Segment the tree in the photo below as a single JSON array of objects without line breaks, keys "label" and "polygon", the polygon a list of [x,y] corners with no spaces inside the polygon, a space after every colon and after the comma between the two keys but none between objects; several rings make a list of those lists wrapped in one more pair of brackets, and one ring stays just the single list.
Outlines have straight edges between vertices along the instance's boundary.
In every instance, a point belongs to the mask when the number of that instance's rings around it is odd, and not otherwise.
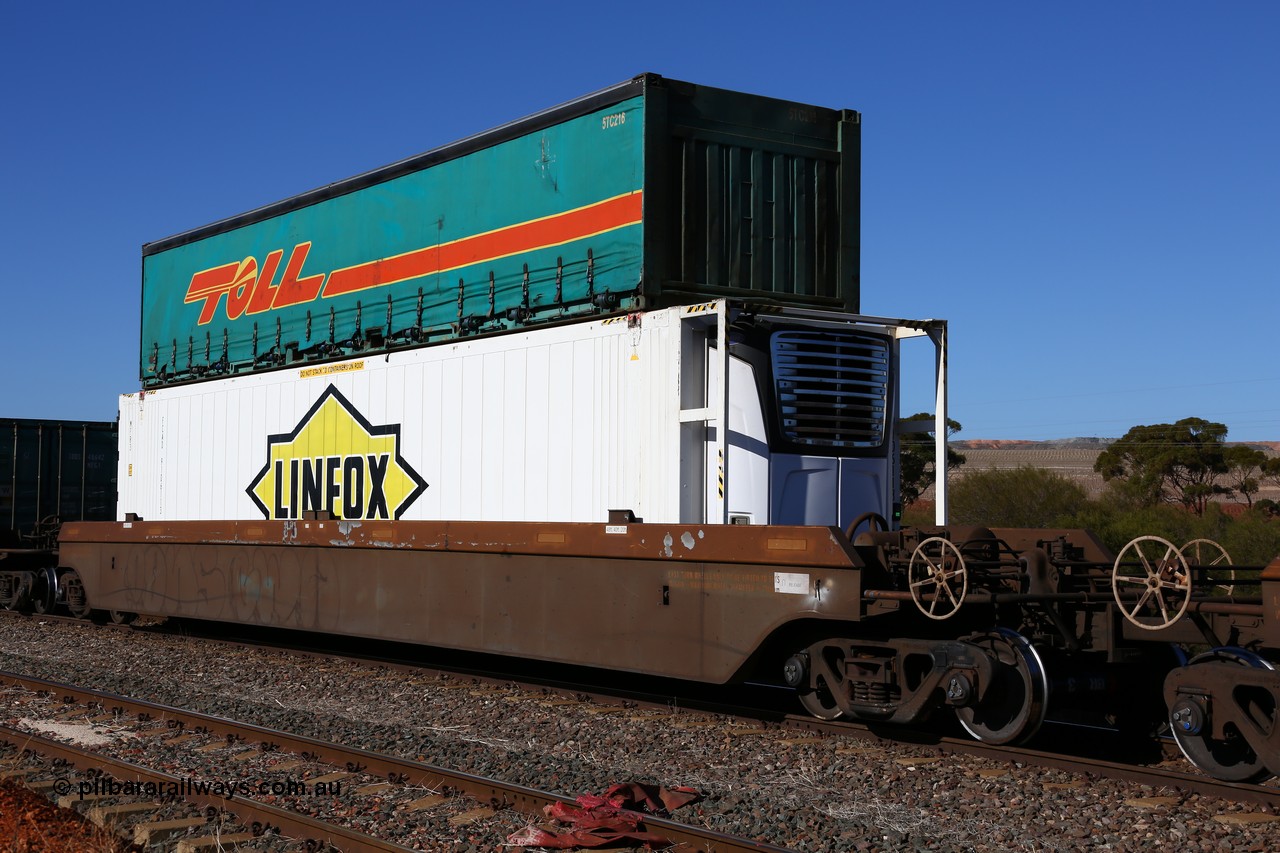
[{"label": "tree", "polygon": [[952,521],[963,524],[979,524],[990,527],[1057,527],[1070,526],[1074,517],[1085,509],[1088,503],[1087,491],[1079,484],[1056,472],[1028,466],[1021,466],[1015,469],[994,469],[969,472],[957,479],[950,492],[950,513]]},{"label": "tree", "polygon": [[1253,497],[1260,489],[1261,480],[1269,467],[1270,460],[1263,451],[1243,445],[1238,445],[1225,448],[1223,455],[1227,469],[1226,478],[1232,490],[1244,496],[1248,505],[1253,506]]},{"label": "tree", "polygon": [[[905,433],[900,436],[900,458],[901,490],[903,503],[908,506],[916,502],[926,489],[935,482],[936,437],[934,431]],[[947,467],[949,471],[958,469],[967,459],[948,444],[947,453]],[[918,413],[903,420],[909,422],[934,421],[934,414]],[[949,418],[946,422],[948,438],[962,430],[961,424]]]},{"label": "tree", "polygon": [[1268,458],[1263,464],[1261,477],[1263,480],[1273,482],[1275,485],[1280,486],[1280,456]]},{"label": "tree", "polygon": [[1232,490],[1216,484],[1217,477],[1228,472],[1224,440],[1228,430],[1225,425],[1196,418],[1185,418],[1173,424],[1140,425],[1134,427],[1099,455],[1094,467],[1107,481],[1120,480],[1130,495],[1146,506],[1162,502],[1179,503],[1201,516],[1211,496],[1228,493]]}]

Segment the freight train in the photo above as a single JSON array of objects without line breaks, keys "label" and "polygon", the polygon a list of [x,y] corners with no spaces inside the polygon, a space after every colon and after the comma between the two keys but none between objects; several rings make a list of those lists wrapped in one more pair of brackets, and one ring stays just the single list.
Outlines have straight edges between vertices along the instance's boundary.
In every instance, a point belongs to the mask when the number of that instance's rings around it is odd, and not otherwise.
[{"label": "freight train", "polygon": [[57,550],[45,563],[0,573],[0,605],[129,619],[140,613],[339,633],[722,684],[757,679],[787,686],[813,715],[905,724],[952,716],[978,740],[1007,744],[1033,738],[1051,710],[1163,719],[1192,763],[1220,779],[1259,780],[1280,772],[1280,563],[1230,569],[1220,547],[1140,537],[1113,555],[1086,530],[1017,530],[945,525],[946,477],[940,477],[936,526],[901,529],[898,459],[901,419],[901,348],[932,346],[939,472],[945,470],[947,323],[859,314],[859,115],[646,76],[326,188],[144,246],[140,391],[121,397],[118,521],[64,523]]}]

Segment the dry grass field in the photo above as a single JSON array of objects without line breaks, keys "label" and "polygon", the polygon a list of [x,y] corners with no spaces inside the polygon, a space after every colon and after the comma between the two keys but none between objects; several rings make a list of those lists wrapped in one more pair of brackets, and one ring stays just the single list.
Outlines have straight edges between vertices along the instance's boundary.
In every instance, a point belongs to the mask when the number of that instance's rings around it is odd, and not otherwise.
[{"label": "dry grass field", "polygon": [[[1084,440],[1036,442],[1022,442],[973,440],[954,442],[954,447],[966,457],[966,464],[952,477],[962,477],[969,472],[994,469],[1010,469],[1027,466],[1051,470],[1080,484],[1092,496],[1098,496],[1106,486],[1103,478],[1092,469],[1098,455],[1105,447],[1105,442],[1098,440]],[[1253,499],[1268,498],[1280,502],[1280,487],[1268,482]],[[1272,456],[1280,455],[1280,442],[1252,445],[1262,447]],[[1243,499],[1237,497],[1228,501],[1244,504]],[[931,490],[924,495],[925,500],[932,497]]]}]

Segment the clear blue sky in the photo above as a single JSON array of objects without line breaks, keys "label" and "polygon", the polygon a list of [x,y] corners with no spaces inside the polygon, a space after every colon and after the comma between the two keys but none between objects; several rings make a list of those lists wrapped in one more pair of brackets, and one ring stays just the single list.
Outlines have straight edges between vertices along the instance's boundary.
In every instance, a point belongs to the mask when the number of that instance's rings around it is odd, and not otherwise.
[{"label": "clear blue sky", "polygon": [[[648,71],[683,80],[863,112],[863,310],[880,314],[951,320],[951,411],[968,439],[1118,436],[1133,425],[1197,416],[1227,423],[1232,440],[1280,439],[1280,2],[1255,2],[563,3],[6,3],[0,17],[0,247],[4,261],[0,417],[112,419],[118,393],[136,389],[141,244],[365,171]],[[907,397],[904,414],[932,407],[927,393]]]}]

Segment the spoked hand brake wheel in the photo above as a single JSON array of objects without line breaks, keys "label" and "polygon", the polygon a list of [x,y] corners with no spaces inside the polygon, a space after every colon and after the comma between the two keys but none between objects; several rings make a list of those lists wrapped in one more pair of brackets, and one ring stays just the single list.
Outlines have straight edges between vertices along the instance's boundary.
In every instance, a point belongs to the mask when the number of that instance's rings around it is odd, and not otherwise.
[{"label": "spoked hand brake wheel", "polygon": [[912,555],[908,568],[909,589],[913,600],[920,611],[930,619],[940,620],[947,619],[958,611],[967,593],[968,578],[966,565],[959,548],[952,542],[941,537],[930,537],[921,542]]},{"label": "spoked hand brake wheel", "polygon": [[1113,566],[1112,579],[1113,595],[1120,610],[1129,622],[1144,630],[1160,630],[1177,622],[1187,610],[1192,595],[1191,574],[1181,550],[1164,538],[1153,536],[1140,536],[1128,543],[1118,556]]},{"label": "spoked hand brake wheel", "polygon": [[1234,592],[1235,575],[1230,555],[1222,545],[1211,539],[1202,538],[1192,540],[1183,545],[1180,551],[1187,563],[1193,567],[1199,566],[1205,569],[1206,579],[1213,582],[1213,594],[1229,596]]},{"label": "spoked hand brake wheel", "polygon": [[883,516],[873,510],[863,513],[854,519],[845,530],[848,540],[853,541],[859,528],[865,524],[868,532],[887,532],[890,528],[889,524]]}]

